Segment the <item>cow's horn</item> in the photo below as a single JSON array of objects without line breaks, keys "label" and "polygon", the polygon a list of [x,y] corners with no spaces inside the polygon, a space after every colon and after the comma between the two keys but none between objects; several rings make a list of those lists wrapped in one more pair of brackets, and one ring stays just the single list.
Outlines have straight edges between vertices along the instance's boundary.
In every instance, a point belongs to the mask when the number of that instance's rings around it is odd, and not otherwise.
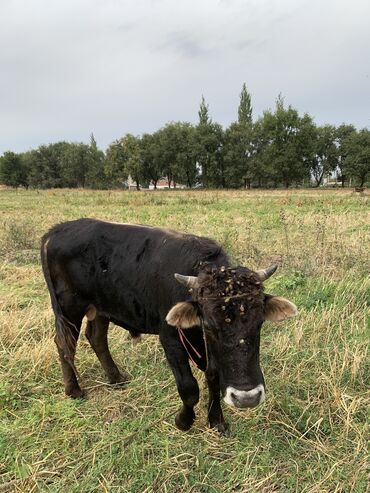
[{"label": "cow's horn", "polygon": [[175,273],[174,275],[176,280],[180,283],[184,285],[189,288],[197,288],[198,286],[198,278],[195,276],[188,276]]},{"label": "cow's horn", "polygon": [[256,273],[259,277],[262,282],[264,281],[274,274],[274,273],[277,269],[278,265],[276,264],[274,264],[272,265],[266,269],[264,269],[256,271]]}]

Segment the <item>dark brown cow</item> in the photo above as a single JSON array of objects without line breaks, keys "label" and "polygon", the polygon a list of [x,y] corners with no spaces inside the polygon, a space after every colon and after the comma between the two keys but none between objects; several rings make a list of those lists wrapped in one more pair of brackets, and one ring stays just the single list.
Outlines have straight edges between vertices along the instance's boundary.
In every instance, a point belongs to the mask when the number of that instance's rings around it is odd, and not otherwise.
[{"label": "dark brown cow", "polygon": [[276,270],[276,265],[264,271],[254,272],[245,267],[231,267],[227,255],[219,245],[210,239],[147,226],[111,223],[92,219],[80,219],[55,226],[42,238],[41,255],[43,269],[56,319],[56,342],[62,367],[66,394],[75,398],[84,395],[78,383],[74,360],[76,344],[84,315],[88,318],[86,334],[111,383],[125,382],[125,378],[113,360],[108,347],[107,332],[110,321],[130,331],[134,337],[141,333],[159,335],[168,362],[173,372],[183,405],[175,420],[178,427],[183,430],[190,429],[195,417],[194,408],[199,399],[199,389],[189,364],[190,357],[205,373],[209,389],[208,417],[210,425],[222,433],[226,428],[220,404],[220,392],[228,404],[241,408],[258,406],[265,399],[265,385],[259,362],[260,331],[264,320],[279,321],[297,314],[296,306],[284,298],[267,295],[264,291],[262,282]]}]

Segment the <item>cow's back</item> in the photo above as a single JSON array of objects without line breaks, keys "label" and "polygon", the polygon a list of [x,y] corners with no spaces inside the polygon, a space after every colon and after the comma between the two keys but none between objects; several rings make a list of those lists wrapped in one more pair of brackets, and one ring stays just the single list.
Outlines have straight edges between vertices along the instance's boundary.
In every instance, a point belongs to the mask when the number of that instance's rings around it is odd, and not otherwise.
[{"label": "cow's back", "polygon": [[165,229],[146,226],[105,222],[93,219],[81,219],[60,224],[52,228],[43,238],[43,243],[47,249],[48,264],[57,293],[68,288],[119,325],[142,332],[157,332],[158,326],[162,323],[169,308],[176,302],[188,298],[187,290],[174,280],[174,272],[190,275],[197,275],[202,262],[227,265],[227,257],[223,250],[212,240]]}]

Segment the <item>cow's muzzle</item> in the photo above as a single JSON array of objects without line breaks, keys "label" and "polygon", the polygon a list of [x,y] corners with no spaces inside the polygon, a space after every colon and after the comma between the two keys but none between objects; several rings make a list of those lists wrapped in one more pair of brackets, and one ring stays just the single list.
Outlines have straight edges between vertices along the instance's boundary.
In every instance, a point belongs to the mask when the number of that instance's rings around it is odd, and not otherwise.
[{"label": "cow's muzzle", "polygon": [[256,407],[260,404],[265,400],[265,390],[263,385],[259,384],[258,386],[249,390],[240,390],[233,388],[235,387],[228,386],[225,393],[224,400],[226,403],[234,407],[241,408],[251,408]]}]

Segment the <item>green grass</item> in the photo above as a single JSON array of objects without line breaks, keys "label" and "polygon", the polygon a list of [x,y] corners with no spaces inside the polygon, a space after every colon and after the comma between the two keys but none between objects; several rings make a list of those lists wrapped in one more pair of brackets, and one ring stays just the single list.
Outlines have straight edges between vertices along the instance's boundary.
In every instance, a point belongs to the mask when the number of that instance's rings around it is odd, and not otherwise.
[{"label": "green grass", "polygon": [[[370,289],[369,270],[369,227],[368,198],[345,191],[283,191],[112,192],[64,190],[33,191],[1,189],[0,194],[0,309],[0,492],[156,492],[160,493],[247,492],[367,492],[368,457],[367,452],[370,366],[368,353]],[[136,346],[124,330],[111,326],[110,345],[118,365],[130,373],[131,381],[124,389],[113,389],[106,385],[102,370],[85,337],[80,338],[76,361],[87,396],[83,402],[65,399],[57,354],[53,341],[53,317],[38,258],[39,238],[54,223],[83,216],[163,226],[215,238],[228,250],[235,262],[257,268],[278,261],[280,269],[266,284],[266,291],[287,297],[296,303],[300,312],[297,318],[279,325],[268,323],[264,326],[261,347],[261,359],[268,390],[266,404],[254,410],[242,411],[224,408],[225,417],[230,426],[230,435],[222,438],[207,428],[206,411],[207,392],[203,375],[195,369],[202,393],[194,427],[187,433],[177,431],[173,418],[180,404],[174,381],[156,337],[146,336]]]}]

